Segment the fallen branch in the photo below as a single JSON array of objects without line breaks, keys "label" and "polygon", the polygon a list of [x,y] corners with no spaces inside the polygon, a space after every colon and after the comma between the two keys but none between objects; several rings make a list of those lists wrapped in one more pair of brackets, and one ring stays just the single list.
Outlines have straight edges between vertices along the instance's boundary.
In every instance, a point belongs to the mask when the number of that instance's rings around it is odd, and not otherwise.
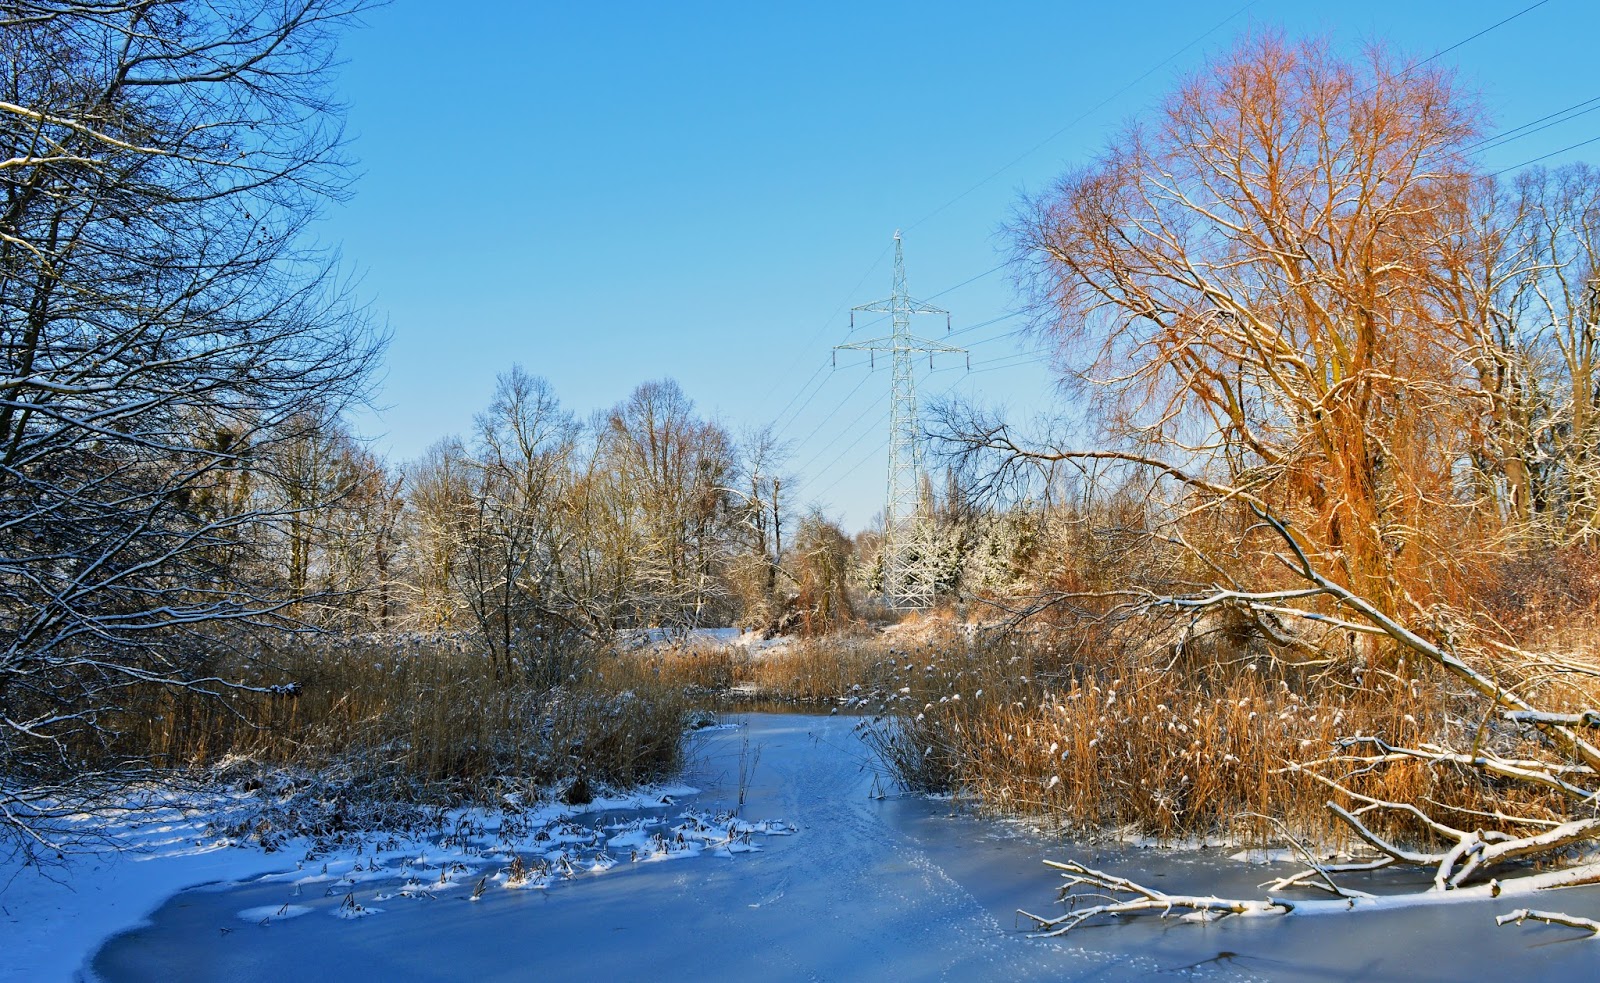
[{"label": "fallen branch", "polygon": [[[1516,837],[1497,831],[1456,831],[1456,845],[1444,853],[1422,853],[1406,850],[1380,837],[1360,821],[1356,813],[1329,802],[1326,807],[1347,824],[1363,842],[1398,862],[1419,866],[1436,866],[1433,891],[1456,890],[1473,874],[1490,866],[1536,855],[1556,853],[1596,838],[1600,833],[1600,819],[1593,818],[1565,823],[1532,836]],[[1378,803],[1383,807],[1414,811],[1409,805],[1398,803]]]},{"label": "fallen branch", "polygon": [[1536,726],[1552,726],[1600,728],[1600,711],[1588,710],[1576,713],[1558,713],[1527,710],[1512,710],[1501,713],[1504,719],[1511,722]]},{"label": "fallen branch", "polygon": [[[1018,908],[1018,913],[1034,921],[1037,937],[1061,936],[1095,918],[1154,912],[1164,918],[1179,909],[1191,912],[1183,920],[1206,921],[1230,915],[1321,915],[1383,910],[1414,906],[1479,901],[1532,894],[1549,890],[1600,883],[1600,861],[1451,890],[1430,890],[1382,896],[1352,894],[1335,900],[1289,900],[1270,896],[1264,899],[1229,899],[1210,896],[1171,895],[1073,862],[1044,861],[1046,865],[1062,871],[1066,882],[1060,890],[1060,900],[1070,908],[1065,914],[1050,919]],[[1086,907],[1076,907],[1077,901],[1089,898],[1107,899]],[[1526,912],[1526,917],[1541,919],[1542,912]],[[1089,888],[1087,893],[1074,893],[1080,888]],[[1501,925],[1512,916],[1499,918]]]},{"label": "fallen branch", "polygon": [[1595,772],[1589,765],[1575,765],[1526,759],[1509,759],[1482,752],[1470,755],[1429,746],[1414,748],[1392,745],[1378,737],[1362,736],[1341,739],[1337,744],[1347,749],[1364,743],[1380,751],[1378,755],[1352,760],[1373,763],[1409,758],[1435,764],[1447,763],[1468,767],[1494,776],[1538,785],[1581,802],[1592,800],[1595,792],[1555,776],[1564,775],[1592,776]]},{"label": "fallen branch", "polygon": [[[1112,900],[1088,907],[1070,910],[1062,916],[1047,918],[1019,909],[1018,913],[1035,921],[1038,937],[1061,936],[1087,921],[1102,916],[1112,917],[1143,912],[1158,912],[1164,917],[1175,910],[1186,910],[1196,914],[1223,917],[1232,914],[1283,914],[1293,909],[1293,903],[1273,900],[1260,901],[1166,894],[1125,879],[1083,866],[1077,863],[1046,860],[1044,864],[1063,871],[1066,882],[1060,890],[1061,901],[1070,905],[1083,896],[1072,893],[1077,887],[1097,888],[1096,896],[1104,897],[1098,892],[1111,892]],[[1125,900],[1115,900],[1117,894],[1133,895]]]},{"label": "fallen branch", "polygon": [[1522,908],[1497,917],[1496,924],[1502,926],[1511,923],[1521,925],[1524,921],[1529,920],[1583,929],[1590,933],[1589,938],[1600,938],[1600,921],[1561,913]]},{"label": "fallen branch", "polygon": [[[1309,862],[1308,869],[1267,882],[1261,886],[1271,893],[1297,887],[1312,888],[1323,888],[1317,881],[1329,882],[1332,874],[1368,872],[1384,869],[1398,863],[1393,857],[1384,856],[1374,860],[1348,863],[1332,864]],[[1369,893],[1340,888],[1333,893],[1343,896],[1374,897]]]}]

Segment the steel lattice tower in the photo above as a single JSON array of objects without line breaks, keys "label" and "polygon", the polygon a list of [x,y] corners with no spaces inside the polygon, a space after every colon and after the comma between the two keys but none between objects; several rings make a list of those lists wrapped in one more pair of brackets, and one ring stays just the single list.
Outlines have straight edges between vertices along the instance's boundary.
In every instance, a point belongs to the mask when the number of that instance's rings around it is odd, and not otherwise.
[{"label": "steel lattice tower", "polygon": [[893,332],[887,336],[836,346],[836,350],[858,350],[891,353],[893,370],[890,403],[890,433],[885,520],[883,595],[892,607],[902,609],[927,608],[934,600],[934,583],[928,566],[929,524],[922,515],[921,477],[924,469],[919,427],[913,356],[927,353],[931,364],[934,353],[966,354],[966,350],[917,337],[910,332],[912,315],[945,314],[949,331],[949,311],[911,298],[907,289],[900,231],[894,233],[893,293],[888,299],[852,308],[852,330],[856,311],[890,314]]}]

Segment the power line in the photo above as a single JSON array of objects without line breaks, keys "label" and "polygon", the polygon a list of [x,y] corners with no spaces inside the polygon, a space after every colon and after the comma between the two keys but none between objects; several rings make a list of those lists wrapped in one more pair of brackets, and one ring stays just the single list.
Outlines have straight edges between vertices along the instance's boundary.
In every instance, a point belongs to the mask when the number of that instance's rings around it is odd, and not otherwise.
[{"label": "power line", "polygon": [[[781,412],[773,423],[773,429],[776,436],[781,437],[800,419],[806,409],[836,373],[831,371],[799,404],[787,418]],[[835,357],[829,355],[813,374],[812,381],[822,374],[825,369],[837,370],[839,367]],[[800,393],[797,393],[795,398],[791,398],[790,405],[793,405]],[[801,392],[806,391],[803,386]]]},{"label": "power line", "polygon": [[[869,360],[847,363],[843,366],[838,365],[836,354],[832,354],[823,364],[824,369],[831,365],[832,371],[826,377],[789,416],[786,422],[774,425],[774,434],[780,438],[789,432],[801,419],[806,409],[821,392],[828,382],[839,375],[837,371],[841,367],[847,369],[857,367],[862,364],[868,364]],[[858,383],[857,387],[832,412],[837,412],[864,383]],[[804,439],[808,440],[815,434],[815,430]]]},{"label": "power line", "polygon": [[[849,444],[844,447],[816,472],[819,477],[829,473],[886,418],[887,414],[880,414],[873,426],[864,430]],[[886,446],[887,441],[879,441],[870,450],[868,454],[815,494],[816,499],[822,497]],[[979,371],[962,371],[951,383],[935,395],[935,399],[942,398]],[[845,427],[842,433],[848,433],[866,414]],[[959,371],[953,367],[949,369],[939,369],[934,372]],[[825,452],[837,438],[821,450]],[[809,460],[815,460],[822,452],[818,452]],[[804,471],[809,462],[797,470]],[[1012,366],[998,366],[1002,369]],[[995,371],[991,369],[982,371]]]},{"label": "power line", "polygon": [[[811,385],[829,366],[829,360],[824,359],[814,372],[776,415],[773,420],[774,431],[781,431],[780,423],[784,418],[789,409]],[[796,410],[797,416],[800,410]]]},{"label": "power line", "polygon": [[1513,170],[1519,169],[1593,143],[1600,142],[1600,136],[1595,136],[1560,149],[1530,159],[1494,172],[1489,176],[1495,177]]},{"label": "power line", "polygon": [[[810,349],[860,290],[867,280],[882,262],[890,247],[886,245],[877,255],[857,283],[817,330],[804,344],[804,348]],[[777,425],[789,408],[793,405],[829,364],[829,360],[825,360],[812,375],[790,399],[774,418],[774,429],[781,429]],[[797,415],[801,410],[796,410]]]},{"label": "power line", "polygon": [[[991,336],[963,342],[968,350],[974,350],[1024,336],[1028,330],[1028,326],[1021,326]],[[1007,318],[1001,317],[983,323],[984,325],[996,323]],[[972,362],[970,367],[986,364],[986,361],[994,361],[994,359],[989,359],[985,361]],[[1003,358],[1013,357],[1021,352],[996,357]],[[951,335],[959,336],[962,332],[958,330]],[[936,369],[932,371],[947,371],[947,369]]]},{"label": "power line", "polygon": [[[822,467],[815,471],[818,476],[826,475],[842,460],[843,456],[849,453],[868,436],[876,431],[887,421],[889,414],[886,410],[879,413],[872,425],[862,430],[851,443],[847,444]],[[842,432],[841,436],[867,415],[865,413]],[[824,447],[824,451],[837,442],[837,438]],[[887,441],[883,441],[875,446],[882,447]]]},{"label": "power line", "polygon": [[[1548,128],[1600,109],[1600,105],[1590,106],[1600,101],[1600,96],[1595,96],[1552,113],[1462,148],[1463,152],[1470,152],[1481,148],[1492,149],[1541,131]],[[1571,112],[1586,106],[1591,107],[1580,112]],[[1573,114],[1559,119],[1554,118],[1570,112]],[[1536,126],[1548,120],[1554,120],[1543,126]]]},{"label": "power line", "polygon": [[[963,327],[950,333],[947,337],[957,337],[1021,315],[1023,312],[1011,311],[985,321]],[[984,339],[971,344],[982,344],[995,339]],[[998,337],[1004,337],[1015,332],[1008,332]]]},{"label": "power line", "polygon": [[930,296],[929,299],[934,299],[945,295],[986,277],[1005,268],[1007,264],[1003,262],[987,270],[944,290]]},{"label": "power line", "polygon": [[861,380],[839,403],[834,409],[824,416],[814,429],[798,442],[803,445],[808,442],[851,400],[864,386],[871,377],[871,372],[863,375]]},{"label": "power line", "polygon": [[978,375],[1015,368],[1030,364],[1048,364],[1044,359],[1035,359],[1033,360],[1028,360],[1002,365],[998,365],[982,368],[976,368],[972,370],[971,375]]},{"label": "power line", "polygon": [[1201,34],[1089,109],[995,171],[908,226],[905,231],[911,231],[992,181],[1085,120],[1205,39],[1255,5],[1259,0],[1251,0]]},{"label": "power line", "polygon": [[863,466],[880,452],[888,444],[888,438],[887,437],[870,448],[867,454],[855,462],[852,466],[841,473],[827,486],[815,493],[815,498],[822,498],[848,476]]},{"label": "power line", "polygon": [[1418,61],[1412,63],[1396,75],[1379,80],[1361,91],[1356,98],[1363,97],[1385,84],[1399,81],[1407,77],[1418,69],[1455,50],[1515,20],[1548,2],[1548,0],[1536,0],[1538,1],[1469,36]]},{"label": "power line", "polygon": [[1536,0],[1538,1],[1518,11],[1464,39],[1446,48],[1440,50],[1420,61],[1413,64],[1398,76],[1397,80],[1403,78],[1424,65],[1481,37],[1546,4],[1550,0]]},{"label": "power line", "polygon": [[1011,360],[1045,362],[1049,359],[1048,353],[1026,352],[1016,352],[999,356],[974,363],[974,368],[992,365],[999,362]]},{"label": "power line", "polygon": [[[820,448],[802,465],[795,470],[802,473],[810,469],[812,464],[821,459],[845,437],[854,432],[856,436],[854,440],[827,460],[820,468],[816,469],[819,474],[827,472],[837,461],[838,456],[848,452],[870,433],[887,421],[888,411],[870,405],[847,425],[840,429],[836,435]],[[858,425],[876,411],[872,425],[858,431]]]},{"label": "power line", "polygon": [[[825,487],[816,493],[816,497],[820,498],[851,474],[864,465],[874,456],[883,449],[888,441],[881,441],[869,450],[868,454],[849,467]],[[865,432],[836,456],[819,474],[825,474],[871,431]],[[934,398],[938,399],[947,395],[972,373],[963,373],[937,394]]]}]

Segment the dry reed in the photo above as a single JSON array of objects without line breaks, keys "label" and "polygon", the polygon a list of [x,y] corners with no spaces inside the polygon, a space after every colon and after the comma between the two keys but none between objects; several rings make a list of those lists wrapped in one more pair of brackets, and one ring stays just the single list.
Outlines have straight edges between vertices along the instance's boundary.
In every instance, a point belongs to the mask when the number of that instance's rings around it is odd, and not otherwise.
[{"label": "dry reed", "polygon": [[505,791],[572,781],[626,785],[661,778],[680,766],[686,703],[680,691],[636,670],[625,660],[597,649],[572,650],[561,665],[566,682],[551,687],[531,680],[550,677],[545,665],[525,679],[498,676],[492,665],[455,639],[418,637],[312,637],[287,640],[219,657],[213,671],[278,693],[223,691],[215,695],[159,688],[130,692],[123,712],[104,729],[115,736],[109,752],[164,768],[210,766],[228,757],[331,776],[360,794],[410,801],[452,802],[488,799]]},{"label": "dry reed", "polygon": [[[1113,831],[1172,841],[1203,836],[1250,843],[1280,840],[1283,827],[1323,842],[1344,843],[1347,832],[1324,807],[1333,791],[1289,766],[1341,754],[1340,739],[1369,735],[1412,748],[1432,744],[1462,748],[1489,741],[1512,754],[1524,738],[1508,725],[1483,719],[1482,705],[1427,668],[1401,666],[1398,673],[1294,665],[1248,650],[1227,633],[1160,662],[1129,653],[1103,635],[969,636],[929,626],[918,640],[815,644],[802,656],[808,680],[791,685],[789,692],[855,697],[880,715],[864,730],[868,742],[908,789],[966,794],[988,813],[1030,816],[1079,834]],[[1379,798],[1430,805],[1444,818],[1471,825],[1471,815],[1510,809],[1523,816],[1555,818],[1562,803],[1462,768],[1414,761],[1394,763],[1356,775],[1356,765],[1329,770],[1353,790]],[[1373,827],[1402,839],[1417,839],[1423,832],[1399,816],[1374,819]]]}]

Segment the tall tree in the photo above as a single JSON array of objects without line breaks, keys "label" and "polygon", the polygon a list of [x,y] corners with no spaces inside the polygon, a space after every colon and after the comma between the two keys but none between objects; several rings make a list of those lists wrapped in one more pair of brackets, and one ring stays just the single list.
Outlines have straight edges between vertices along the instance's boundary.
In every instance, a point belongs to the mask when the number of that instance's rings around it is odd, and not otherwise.
[{"label": "tall tree", "polygon": [[205,669],[182,639],[217,621],[258,622],[280,611],[289,597],[249,559],[288,508],[245,490],[241,472],[299,430],[296,413],[313,403],[334,414],[361,394],[382,341],[339,283],[336,257],[307,247],[304,231],[324,203],[345,193],[349,180],[337,108],[327,94],[335,41],[360,6],[335,0],[77,0],[3,0],[0,8],[0,428],[0,768],[6,817],[27,816],[41,801],[32,793],[73,772],[72,743],[99,739],[102,712],[116,706],[132,684],[193,685]]},{"label": "tall tree", "polygon": [[779,610],[781,559],[785,537],[786,492],[796,484],[783,470],[788,453],[787,445],[777,439],[770,426],[746,430],[738,442],[733,497],[729,504],[732,536],[736,541],[729,574],[732,589],[738,597],[744,619],[751,624],[767,625],[773,622]]},{"label": "tall tree", "polygon": [[723,427],[696,417],[694,404],[674,381],[645,382],[606,416],[603,451],[631,493],[638,518],[635,528],[640,536],[637,571],[644,617],[699,623],[709,605],[722,595],[719,571],[727,538],[723,529],[729,518],[728,485],[734,473],[733,444]]},{"label": "tall tree", "polygon": [[478,417],[476,451],[469,463],[473,509],[464,524],[466,535],[458,572],[463,595],[499,672],[508,673],[516,662],[549,667],[548,643],[564,638],[563,628],[570,623],[561,568],[567,537],[562,519],[578,429],[570,413],[563,411],[547,381],[515,367],[500,376],[490,408]]},{"label": "tall tree", "polygon": [[1451,289],[1479,255],[1465,206],[1472,184],[1465,150],[1478,131],[1478,108],[1438,65],[1403,66],[1379,49],[1350,61],[1320,43],[1257,34],[1178,88],[1151,122],[1125,129],[1098,160],[1030,203],[1013,232],[1047,311],[1047,330],[1077,357],[1076,380],[1099,405],[1110,436],[1130,445],[1216,469],[1228,484],[1270,500],[1291,516],[1314,553],[1354,589],[1393,609],[1398,572],[1429,566],[1442,555],[1428,536],[1461,526],[1456,469],[1481,392],[1471,359],[1480,315],[1473,296]]},{"label": "tall tree", "polygon": [[448,438],[431,445],[420,458],[407,467],[404,489],[406,505],[403,527],[405,573],[401,579],[406,590],[407,619],[420,630],[433,631],[453,627],[462,608],[455,591],[462,559],[461,555],[474,505],[468,453],[460,438]]},{"label": "tall tree", "polygon": [[1483,360],[1492,372],[1492,382],[1484,387],[1493,397],[1492,429],[1497,451],[1486,464],[1494,486],[1502,488],[1507,517],[1533,526],[1541,543],[1600,536],[1600,316],[1600,171],[1580,162],[1552,171],[1537,167],[1516,176],[1511,188],[1498,194],[1498,265],[1484,283],[1494,287],[1484,321]]}]

